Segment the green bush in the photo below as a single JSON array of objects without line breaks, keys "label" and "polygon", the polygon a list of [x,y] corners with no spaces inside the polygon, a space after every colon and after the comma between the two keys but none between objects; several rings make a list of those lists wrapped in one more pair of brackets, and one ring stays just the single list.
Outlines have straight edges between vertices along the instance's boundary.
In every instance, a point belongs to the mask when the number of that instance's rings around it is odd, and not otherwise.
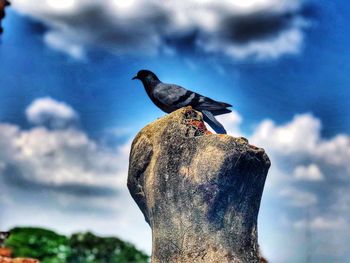
[{"label": "green bush", "polygon": [[143,263],[148,262],[148,256],[139,251],[132,245],[121,240],[113,237],[105,238],[98,237],[88,232],[86,233],[80,233],[72,235],[70,242],[71,253],[68,258],[67,262],[74,263],[117,263],[121,262],[134,263]]},{"label": "green bush", "polygon": [[70,237],[63,236],[49,230],[38,228],[15,228],[11,230],[11,236],[6,242],[6,246],[12,249],[15,257],[27,257],[39,259],[43,263],[148,263],[149,257],[145,254],[137,250],[133,245],[114,237],[103,238],[95,235],[89,232],[85,233],[78,233],[74,234]]},{"label": "green bush", "polygon": [[35,258],[40,260],[44,263],[62,263],[66,262],[67,257],[70,253],[69,243],[69,239],[65,236],[59,235],[52,231],[39,228],[15,228],[10,231],[11,233],[10,237],[6,242],[6,246],[12,249],[15,257],[28,257]]}]

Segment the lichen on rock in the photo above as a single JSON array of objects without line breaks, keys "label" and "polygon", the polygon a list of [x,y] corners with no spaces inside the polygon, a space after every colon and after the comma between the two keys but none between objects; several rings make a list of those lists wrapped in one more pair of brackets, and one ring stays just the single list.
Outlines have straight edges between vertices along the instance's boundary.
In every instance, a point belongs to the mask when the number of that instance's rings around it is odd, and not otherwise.
[{"label": "lichen on rock", "polygon": [[128,183],[129,191],[143,213],[152,230],[152,263],[164,262],[168,263],[177,262],[225,262],[250,263],[259,262],[257,236],[257,219],[262,193],[270,162],[264,150],[250,145],[245,138],[237,138],[226,135],[211,134],[206,130],[201,113],[187,107],[178,110],[157,120],[143,128],[133,141],[130,157]]}]

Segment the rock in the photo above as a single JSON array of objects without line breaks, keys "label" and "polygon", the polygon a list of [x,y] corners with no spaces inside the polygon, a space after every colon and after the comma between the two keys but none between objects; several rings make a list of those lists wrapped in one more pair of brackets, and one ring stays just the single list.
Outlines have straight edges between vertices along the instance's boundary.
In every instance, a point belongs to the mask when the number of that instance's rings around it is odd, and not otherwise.
[{"label": "rock", "polygon": [[[35,259],[25,258],[12,258],[12,253],[11,249],[3,247],[1,247],[0,250],[0,263],[39,263],[39,261]],[[6,232],[1,232],[4,233]]]},{"label": "rock", "polygon": [[260,263],[268,263],[268,262],[264,257],[260,257]]},{"label": "rock", "polygon": [[148,125],[140,131],[133,142],[130,156],[128,182],[129,191],[143,213],[152,230],[152,263],[159,263],[216,262],[259,263],[259,250],[257,240],[257,219],[260,203],[265,181],[270,164],[268,157],[262,149],[249,145],[245,138],[236,138],[226,135],[208,134],[202,119],[202,114],[189,107],[178,110]]},{"label": "rock", "polygon": [[5,257],[10,257],[12,256],[12,252],[11,249],[3,247],[0,247],[0,256]]},{"label": "rock", "polygon": [[34,259],[24,258],[14,258],[4,257],[0,256],[0,263],[39,263],[39,261]]}]

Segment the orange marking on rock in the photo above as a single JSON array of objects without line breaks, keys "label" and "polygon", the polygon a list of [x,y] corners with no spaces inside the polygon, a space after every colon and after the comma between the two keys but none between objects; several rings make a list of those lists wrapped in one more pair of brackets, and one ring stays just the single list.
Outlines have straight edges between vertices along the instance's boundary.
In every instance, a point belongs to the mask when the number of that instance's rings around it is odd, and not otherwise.
[{"label": "orange marking on rock", "polygon": [[197,120],[189,120],[188,123],[190,125],[195,126],[195,127],[206,135],[213,134],[209,131],[208,131],[204,123],[204,122]]},{"label": "orange marking on rock", "polygon": [[11,249],[7,248],[0,248],[0,256],[7,257],[11,257],[12,253]]}]

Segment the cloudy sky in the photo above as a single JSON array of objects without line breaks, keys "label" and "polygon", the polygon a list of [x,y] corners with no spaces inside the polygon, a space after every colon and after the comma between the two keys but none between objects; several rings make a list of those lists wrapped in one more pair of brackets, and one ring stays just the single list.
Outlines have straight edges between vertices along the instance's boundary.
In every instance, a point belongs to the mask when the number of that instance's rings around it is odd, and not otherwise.
[{"label": "cloudy sky", "polygon": [[12,7],[8,10],[0,46],[0,229],[6,229],[19,225],[45,226],[66,234],[76,231],[91,230],[102,235],[116,235],[134,243],[149,253],[151,245],[150,231],[126,190],[127,163],[131,139],[143,126],[164,114],[153,105],[147,97],[140,83],[130,81],[131,77],[141,68],[151,69],[164,81],[179,84],[215,99],[234,104],[234,113],[220,117],[230,135],[243,135],[256,145],[266,148],[272,162],[263,197],[259,222],[259,240],[263,253],[272,262],[346,262],[349,257],[350,229],[349,225],[350,211],[350,92],[348,87],[350,83],[350,36],[348,26],[350,18],[350,4],[344,0],[336,2],[303,0],[259,0],[231,1],[197,0],[177,1],[141,0],[12,0]]}]

